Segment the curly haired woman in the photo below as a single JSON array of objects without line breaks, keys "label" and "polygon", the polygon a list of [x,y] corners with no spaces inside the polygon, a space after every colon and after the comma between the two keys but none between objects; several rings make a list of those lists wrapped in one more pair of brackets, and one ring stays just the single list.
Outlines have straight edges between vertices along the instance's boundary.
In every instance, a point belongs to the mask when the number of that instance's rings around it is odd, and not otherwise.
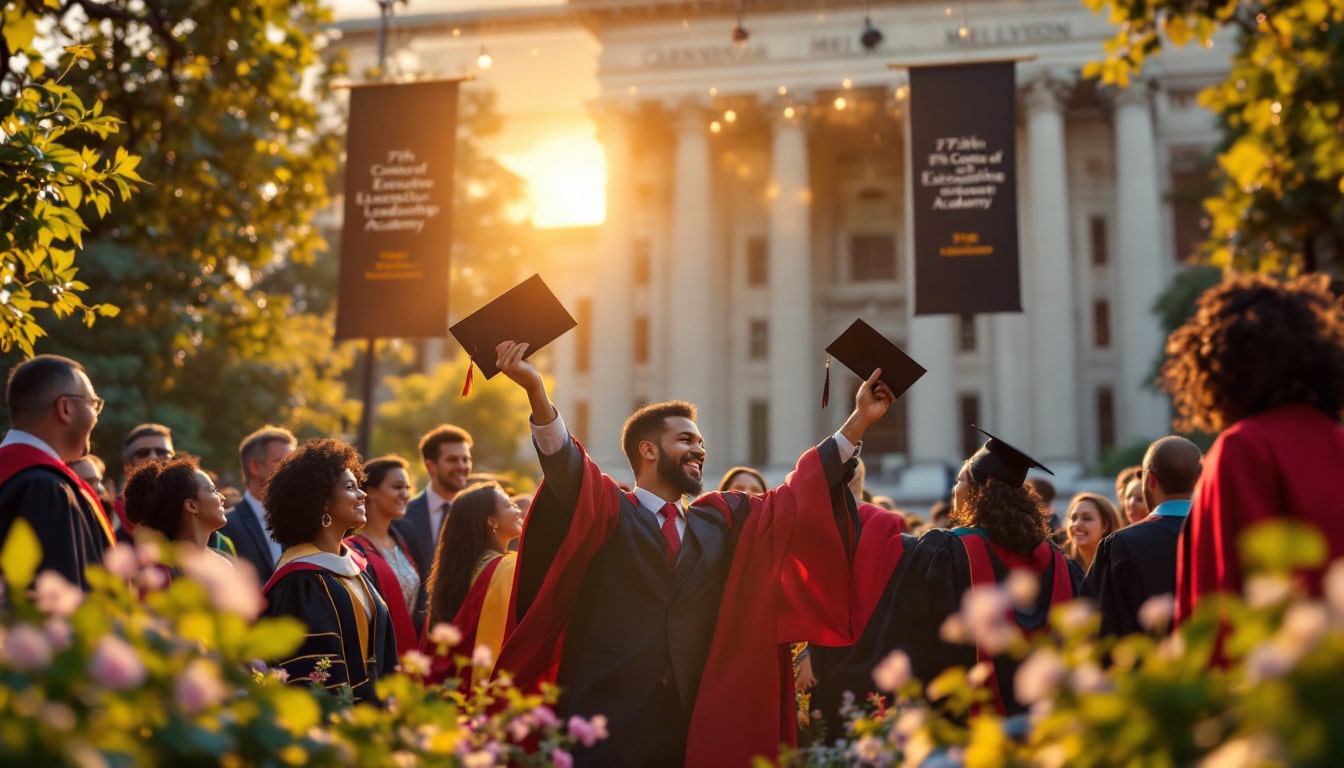
[{"label": "curly haired woman", "polygon": [[277,569],[263,590],[268,602],[264,615],[297,617],[308,628],[304,641],[289,659],[278,662],[294,684],[317,684],[329,690],[349,686],[355,701],[377,701],[375,681],[394,670],[397,660],[396,640],[387,608],[366,572],[365,560],[342,543],[350,531],[366,524],[365,493],[360,486],[363,462],[355,448],[334,439],[314,438],[279,462],[264,488],[267,526],[284,549]]},{"label": "curly haired woman", "polygon": [[[1162,385],[1172,395],[1181,427],[1221,434],[1207,452],[1180,547],[1177,574],[1177,620],[1187,617],[1201,599],[1215,593],[1239,593],[1245,573],[1239,559],[1237,537],[1253,524],[1270,519],[1291,519],[1317,526],[1327,539],[1330,560],[1344,555],[1344,506],[1340,491],[1341,470],[1344,466],[1344,431],[1339,422],[1344,410],[1344,311],[1323,274],[1282,281],[1262,276],[1238,276],[1208,290],[1199,300],[1196,313],[1168,338]],[[1308,590],[1319,595],[1324,565],[1302,574]]]}]

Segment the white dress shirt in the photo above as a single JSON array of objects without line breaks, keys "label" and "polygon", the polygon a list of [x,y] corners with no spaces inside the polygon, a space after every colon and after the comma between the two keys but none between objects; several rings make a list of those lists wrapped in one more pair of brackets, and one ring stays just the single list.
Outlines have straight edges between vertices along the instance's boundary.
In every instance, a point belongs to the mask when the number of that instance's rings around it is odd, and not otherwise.
[{"label": "white dress shirt", "polygon": [[256,517],[272,556],[272,563],[278,564],[283,553],[282,546],[271,537],[271,532],[266,520],[266,514],[263,504],[249,490],[244,493],[244,498],[250,506]]},{"label": "white dress shirt", "polygon": [[10,429],[0,444],[0,448],[12,445],[26,445],[40,450],[48,454],[60,462],[60,457],[54,449],[44,441],[33,434],[17,429]]}]

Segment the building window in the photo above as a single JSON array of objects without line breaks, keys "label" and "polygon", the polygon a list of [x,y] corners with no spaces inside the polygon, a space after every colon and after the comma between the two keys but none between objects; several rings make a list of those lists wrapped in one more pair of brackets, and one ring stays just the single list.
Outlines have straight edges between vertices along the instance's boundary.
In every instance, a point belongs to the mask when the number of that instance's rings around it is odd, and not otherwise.
[{"label": "building window", "polygon": [[769,265],[769,245],[767,237],[755,236],[747,239],[747,259],[746,280],[747,286],[762,287],[768,285]]},{"label": "building window", "polygon": [[633,326],[634,362],[638,364],[646,364],[649,359],[649,317],[635,317]]},{"label": "building window", "polygon": [[1092,216],[1089,220],[1089,234],[1091,253],[1091,261],[1093,265],[1101,266],[1107,264],[1109,260],[1107,219],[1103,216]]},{"label": "building window", "polygon": [[1110,347],[1111,341],[1111,332],[1109,302],[1103,298],[1093,301],[1093,343],[1095,348],[1106,349]]},{"label": "building window", "polygon": [[587,442],[589,434],[590,412],[588,401],[580,400],[573,403],[572,429],[574,435],[580,442]]},{"label": "building window", "polygon": [[575,371],[580,374],[589,372],[591,363],[592,323],[592,300],[588,298],[580,298],[576,304],[575,310],[576,330],[575,355]]},{"label": "building window", "polygon": [[634,284],[641,286],[648,285],[650,281],[651,269],[651,241],[647,238],[639,238],[634,241],[632,249],[633,273]]},{"label": "building window", "polygon": [[959,398],[960,428],[961,440],[961,455],[970,456],[978,450],[982,441],[980,434],[973,426],[980,422],[980,398],[978,394],[961,394]]},{"label": "building window", "polygon": [[748,352],[749,359],[756,360],[766,359],[769,353],[769,330],[768,321],[761,319],[754,319],[750,321],[749,329]]},{"label": "building window", "polygon": [[897,266],[895,234],[856,234],[850,236],[849,273],[852,282],[880,281],[893,281],[897,279]]},{"label": "building window", "polygon": [[749,402],[749,428],[750,440],[748,460],[750,464],[757,466],[763,466],[769,463],[769,402],[761,400],[754,400]]},{"label": "building window", "polygon": [[962,352],[974,352],[977,348],[977,341],[975,317],[972,315],[961,315],[958,319],[958,349]]},{"label": "building window", "polygon": [[1177,262],[1184,262],[1199,254],[1209,230],[1210,220],[1203,206],[1203,200],[1211,195],[1214,190],[1209,169],[1210,162],[1202,154],[1193,159],[1182,162],[1180,158],[1173,157],[1173,164],[1180,166],[1170,171],[1171,187],[1168,196],[1172,210],[1174,247],[1173,254]]},{"label": "building window", "polygon": [[1097,423],[1097,442],[1099,453],[1103,454],[1113,448],[1116,443],[1115,414],[1114,393],[1110,387],[1100,387],[1096,393]]}]

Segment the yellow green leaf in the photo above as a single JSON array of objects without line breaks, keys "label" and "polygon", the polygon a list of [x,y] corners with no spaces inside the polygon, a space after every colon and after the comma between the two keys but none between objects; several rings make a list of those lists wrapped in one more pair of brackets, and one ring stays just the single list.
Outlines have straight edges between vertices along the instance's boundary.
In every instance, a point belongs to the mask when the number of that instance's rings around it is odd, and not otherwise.
[{"label": "yellow green leaf", "polygon": [[23,592],[31,584],[41,561],[42,549],[39,541],[30,524],[25,518],[19,517],[14,520],[0,554],[0,567],[11,594]]}]

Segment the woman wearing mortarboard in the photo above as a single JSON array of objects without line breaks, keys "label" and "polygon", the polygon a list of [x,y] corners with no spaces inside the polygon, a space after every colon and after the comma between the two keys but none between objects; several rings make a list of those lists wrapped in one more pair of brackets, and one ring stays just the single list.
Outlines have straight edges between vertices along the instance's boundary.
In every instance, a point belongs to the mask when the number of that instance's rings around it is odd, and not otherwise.
[{"label": "woman wearing mortarboard", "polygon": [[[951,667],[970,668],[983,661],[991,705],[1001,713],[1014,714],[1025,709],[1013,695],[1012,685],[1018,662],[1003,652],[1017,638],[1046,628],[1051,608],[1075,597],[1084,574],[1052,543],[1048,508],[1024,483],[1029,468],[1049,469],[1019,450],[981,430],[990,439],[962,467],[953,490],[952,530],[931,529],[904,553],[856,649],[866,655],[864,667],[870,672],[894,649],[909,656],[912,674],[926,684]],[[871,678],[860,681],[852,674],[849,682],[868,686],[854,692],[859,702],[874,690]],[[999,586],[1007,586],[1016,599],[1009,600]],[[827,682],[818,672],[819,685]]]}]

